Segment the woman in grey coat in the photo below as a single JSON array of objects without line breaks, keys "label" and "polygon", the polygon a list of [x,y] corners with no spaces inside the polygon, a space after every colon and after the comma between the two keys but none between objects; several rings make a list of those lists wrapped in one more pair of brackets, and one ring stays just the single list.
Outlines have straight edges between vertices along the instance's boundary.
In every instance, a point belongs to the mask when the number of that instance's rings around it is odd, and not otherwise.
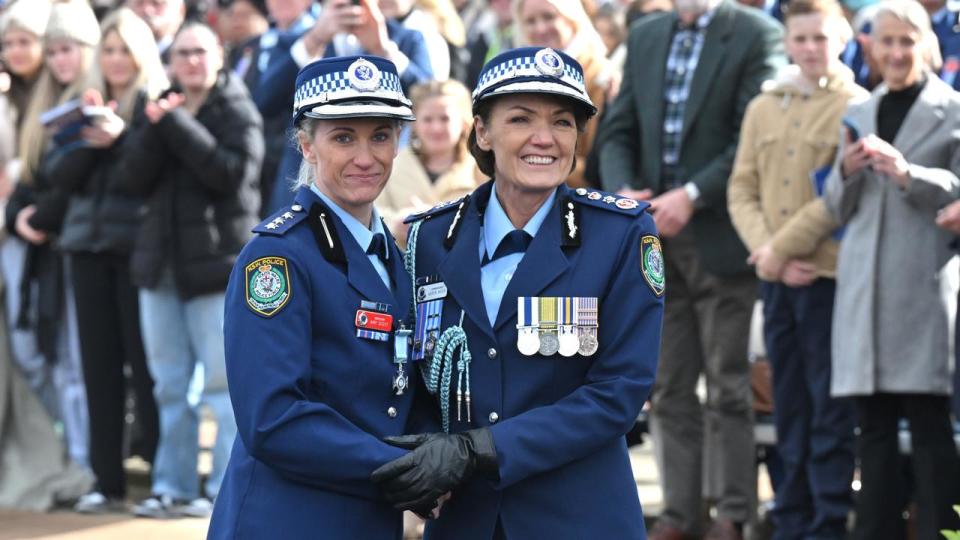
[{"label": "woman in grey coat", "polygon": [[956,503],[957,452],[953,444],[949,410],[950,322],[955,314],[957,268],[950,234],[935,225],[937,212],[956,198],[960,182],[955,171],[960,170],[960,96],[933,74],[939,55],[929,18],[919,3],[906,0],[886,0],[877,13],[872,32],[872,52],[885,80],[866,102],[848,108],[846,143],[827,182],[826,201],[833,214],[847,228],[839,252],[836,305],[833,322],[833,396],[855,396],[860,428],[861,493],[858,499],[855,538],[900,538],[904,487],[898,471],[898,421],[905,416],[911,428],[917,539],[937,539],[939,529],[956,527],[950,505]]}]

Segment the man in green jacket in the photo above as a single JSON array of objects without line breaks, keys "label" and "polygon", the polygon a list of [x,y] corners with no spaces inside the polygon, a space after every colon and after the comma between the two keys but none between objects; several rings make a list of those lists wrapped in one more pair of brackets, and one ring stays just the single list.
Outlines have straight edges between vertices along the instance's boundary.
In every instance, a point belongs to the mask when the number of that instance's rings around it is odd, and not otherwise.
[{"label": "man in green jacket", "polygon": [[[748,254],[733,228],[727,211],[726,190],[746,105],[785,62],[782,46],[782,26],[758,10],[742,7],[729,0],[677,0],[677,12],[660,14],[643,19],[631,28],[622,87],[601,128],[601,179],[606,190],[650,202],[657,227],[663,237],[668,291],[666,301],[661,360],[653,397],[652,428],[664,494],[664,511],[650,535],[651,540],[679,540],[701,536],[702,455],[706,455],[710,494],[715,494],[717,518],[706,533],[709,539],[741,539],[743,524],[752,518],[755,478],[747,336],[758,284],[746,262]],[[695,391],[701,370],[706,374],[708,399],[703,410]]]}]

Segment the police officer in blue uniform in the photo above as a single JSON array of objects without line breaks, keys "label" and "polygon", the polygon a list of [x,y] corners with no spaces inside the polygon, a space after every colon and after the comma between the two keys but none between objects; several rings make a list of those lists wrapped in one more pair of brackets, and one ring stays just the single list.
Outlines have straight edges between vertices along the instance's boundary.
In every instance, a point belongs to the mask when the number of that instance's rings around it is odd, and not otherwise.
[{"label": "police officer in blue uniform", "polygon": [[386,539],[402,537],[402,514],[385,500],[370,479],[371,471],[408,452],[382,442],[382,436],[403,434],[411,409],[417,373],[407,365],[410,333],[401,324],[410,307],[411,283],[400,252],[373,205],[390,174],[402,121],[413,120],[410,103],[402,92],[395,65],[378,57],[343,57],[317,61],[305,67],[297,77],[294,122],[304,159],[295,200],[255,228],[256,235],[240,254],[226,291],[225,332],[227,375],[239,433],[216,505],[207,538],[273,538]]},{"label": "police officer in blue uniform", "polygon": [[416,291],[413,358],[419,360],[441,431],[387,439],[412,452],[374,471],[373,479],[398,508],[416,508],[450,492],[452,496],[426,528],[427,539],[645,538],[643,519],[624,436],[630,430],[653,385],[659,350],[664,288],[663,259],[655,227],[644,203],[588,189],[571,190],[563,184],[573,167],[577,137],[596,110],[585,91],[581,66],[566,54],[544,48],[518,48],[495,57],[484,67],[473,95],[475,120],[470,147],[482,170],[493,179],[467,197],[411,217],[406,260]]}]

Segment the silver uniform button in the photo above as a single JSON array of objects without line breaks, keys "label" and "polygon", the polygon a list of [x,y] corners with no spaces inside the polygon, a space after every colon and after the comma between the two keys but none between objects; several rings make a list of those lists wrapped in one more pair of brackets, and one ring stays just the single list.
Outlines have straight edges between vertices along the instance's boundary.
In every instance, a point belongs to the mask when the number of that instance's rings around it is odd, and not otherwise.
[{"label": "silver uniform button", "polygon": [[497,350],[494,348],[490,348],[487,353],[488,354],[488,358],[493,359],[495,359],[497,355]]},{"label": "silver uniform button", "polygon": [[291,206],[291,209],[295,212],[299,212],[303,211],[303,207],[302,206],[298,204],[295,204]]},{"label": "silver uniform button", "polygon": [[396,408],[391,406],[387,410],[387,414],[390,418],[394,418],[397,416],[397,412]]},{"label": "silver uniform button", "polygon": [[496,423],[499,419],[499,416],[497,412],[491,412],[488,417],[489,423],[494,424],[492,423]]}]

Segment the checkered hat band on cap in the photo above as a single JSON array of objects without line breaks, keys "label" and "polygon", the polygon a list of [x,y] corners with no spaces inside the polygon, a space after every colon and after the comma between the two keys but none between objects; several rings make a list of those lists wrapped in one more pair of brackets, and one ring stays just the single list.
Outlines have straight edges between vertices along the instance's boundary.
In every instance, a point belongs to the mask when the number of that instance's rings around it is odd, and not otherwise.
[{"label": "checkered hat band on cap", "polygon": [[386,99],[399,102],[409,106],[410,102],[403,93],[399,77],[392,73],[381,71],[379,88],[374,91],[361,91],[354,88],[351,84],[346,72],[334,72],[301,83],[295,92],[294,113],[303,107],[314,103],[336,101],[347,99],[363,98],[368,99]]},{"label": "checkered hat band on cap", "polygon": [[[483,73],[473,94],[474,99],[490,86],[515,77],[547,77],[536,66],[534,57],[523,57],[511,59],[496,66]],[[578,90],[585,92],[583,77],[574,67],[565,63],[564,72],[560,80]]]}]

